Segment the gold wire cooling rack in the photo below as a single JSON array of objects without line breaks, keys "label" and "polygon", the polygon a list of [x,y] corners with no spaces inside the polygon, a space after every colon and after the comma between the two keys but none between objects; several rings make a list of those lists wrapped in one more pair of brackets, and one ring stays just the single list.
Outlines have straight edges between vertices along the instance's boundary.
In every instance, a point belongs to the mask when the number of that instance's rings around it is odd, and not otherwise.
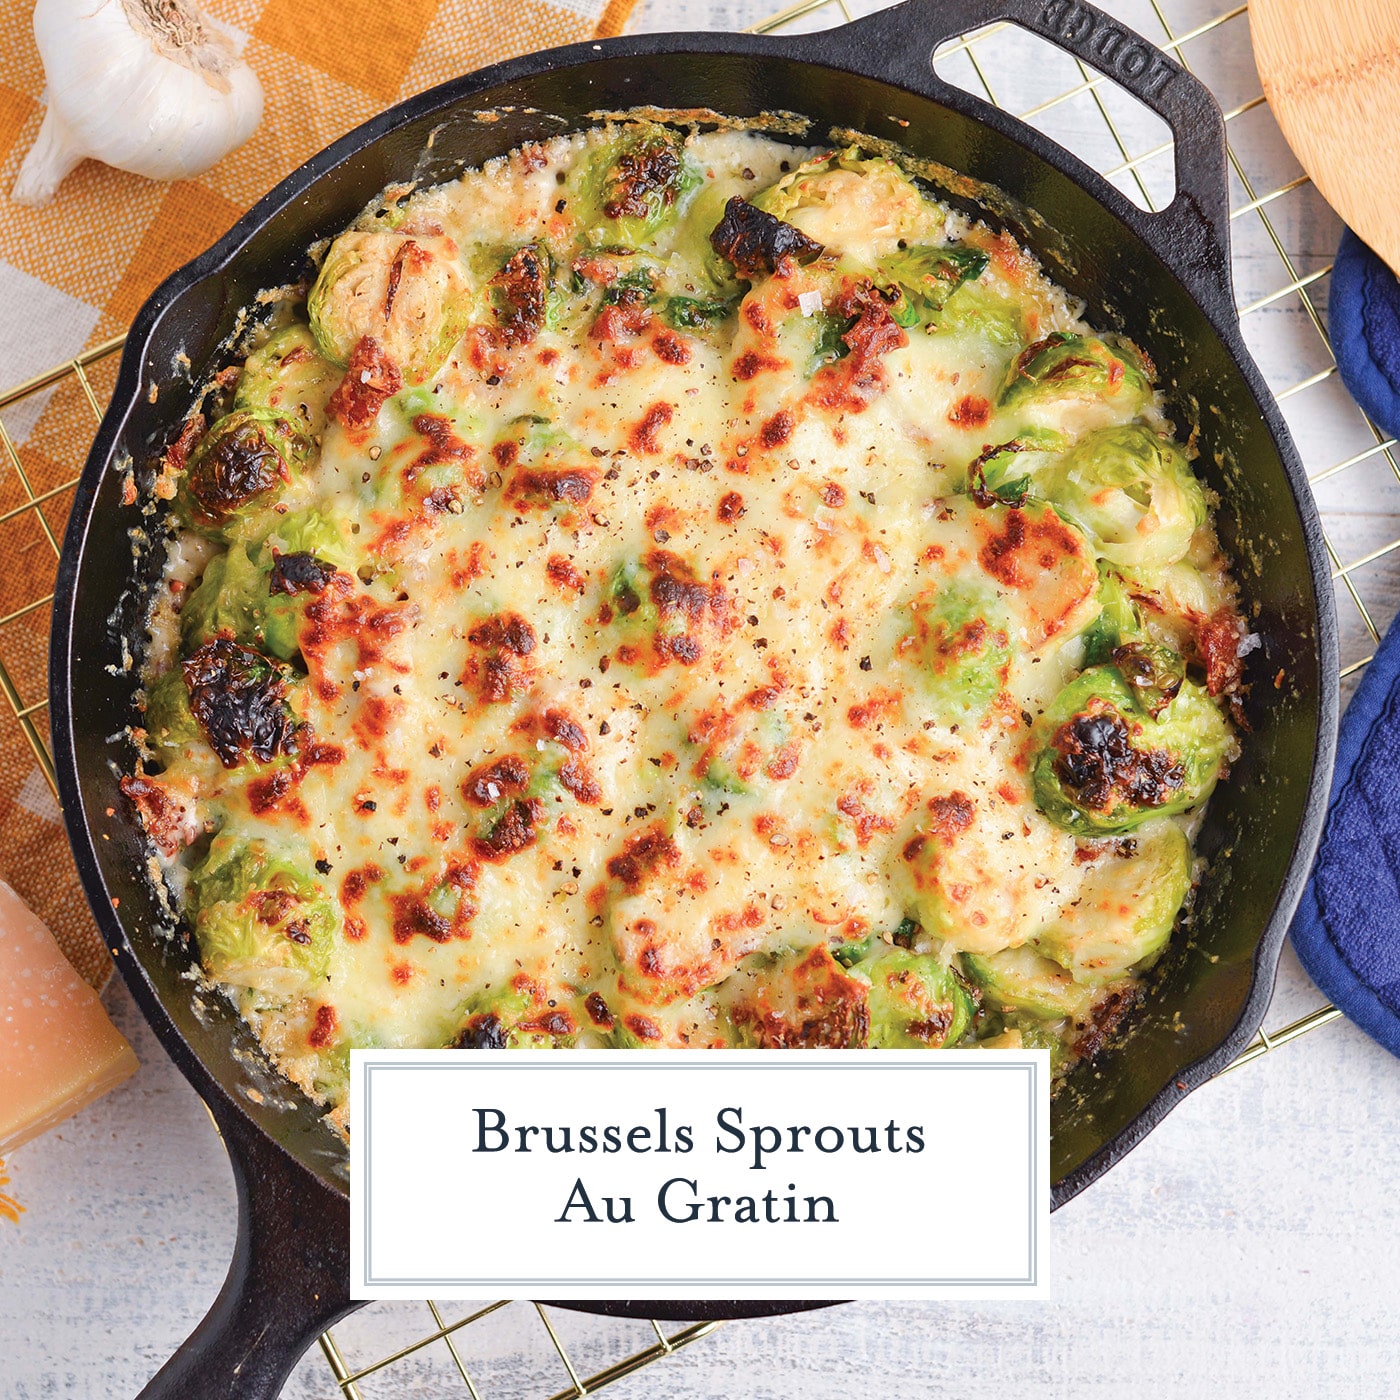
[{"label": "gold wire cooling rack", "polygon": [[[1373,500],[1400,485],[1395,439],[1385,437],[1340,390],[1320,302],[1331,262],[1306,267],[1307,215],[1323,209],[1305,174],[1278,179],[1267,160],[1241,160],[1240,123],[1252,112],[1269,122],[1262,95],[1236,100],[1207,72],[1226,111],[1237,283],[1264,286],[1262,266],[1284,281],[1238,307],[1247,333],[1270,312],[1293,311],[1292,337],[1301,328],[1320,367],[1304,373],[1283,373],[1262,367],[1285,414],[1301,394],[1323,397],[1311,406],[1311,433],[1299,442],[1305,459],[1320,461],[1308,474],[1321,503],[1344,641],[1354,655],[1341,668],[1344,685],[1365,667],[1380,639],[1379,625],[1400,582],[1400,538],[1363,540],[1360,551],[1339,548],[1337,524],[1353,518],[1341,507],[1331,515],[1322,493],[1344,475]],[[549,1394],[552,1400],[578,1400],[672,1355],[718,1328],[719,1322],[676,1326],[670,1333],[652,1321],[641,1345],[614,1351],[614,1359],[595,1359],[596,1345],[566,1345],[550,1312],[539,1305],[495,1303],[450,1321],[434,1302],[424,1302],[433,1326],[425,1334],[405,1311],[420,1305],[378,1305],[401,1312],[407,1341],[389,1353],[352,1365],[340,1340],[329,1330],[318,1341],[335,1388],[347,1400],[371,1400],[386,1373],[429,1354],[451,1361],[447,1374],[474,1400],[484,1399],[466,1355],[478,1351],[463,1335],[490,1317],[519,1319],[533,1309],[557,1366],[554,1381],[536,1362],[530,1391],[520,1391],[518,1374],[490,1394]],[[1056,113],[1077,112],[1082,136],[1085,116],[1098,125],[1097,155],[1067,141],[1128,195],[1151,210],[1170,198],[1171,140],[1141,144],[1114,85],[1078,61],[1065,86],[1029,104],[1002,102],[999,90],[1024,86],[1025,71],[987,57],[1013,27],[999,22],[942,46],[936,62],[941,74],[1060,138],[1052,123]],[[28,515],[56,565],[64,513],[87,443],[76,444],[63,472],[32,470],[21,447],[25,432],[11,425],[31,418],[49,393],[76,393],[99,421],[114,378],[115,358],[126,337],[117,336],[0,394],[0,447],[23,493],[19,503],[0,513],[0,526]],[[1208,68],[1223,44],[1247,45],[1245,4],[1192,22],[1193,0],[1106,0],[1116,12],[1188,67]],[[29,629],[52,598],[51,585],[0,616],[0,689],[50,788],[54,787],[40,666],[11,664],[16,623]],[[750,27],[760,33],[850,21],[869,8],[852,0],[800,0]],[[1253,1041],[1229,1069],[1234,1069],[1336,1019],[1335,1007],[1323,1006]],[[296,1384],[304,1394],[311,1382],[304,1360]],[[1248,145],[1267,149],[1270,129]],[[415,1366],[414,1394],[422,1382]],[[1339,443],[1348,450],[1332,461]],[[1364,474],[1379,470],[1380,483]]]}]

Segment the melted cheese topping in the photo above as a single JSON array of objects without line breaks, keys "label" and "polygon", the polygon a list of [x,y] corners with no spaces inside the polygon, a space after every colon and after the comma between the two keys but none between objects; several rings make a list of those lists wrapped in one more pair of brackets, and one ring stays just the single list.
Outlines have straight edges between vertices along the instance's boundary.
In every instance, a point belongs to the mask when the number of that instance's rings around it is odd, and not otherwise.
[{"label": "melted cheese topping", "polygon": [[[315,424],[318,450],[286,474],[275,511],[234,547],[307,550],[287,524],[318,516],[338,572],[317,592],[296,593],[295,752],[224,767],[202,733],[163,755],[157,783],[180,819],[164,838],[176,871],[207,859],[209,833],[292,863],[332,912],[328,949],[309,975],[281,957],[216,965],[282,1070],[333,1106],[343,1099],[348,1045],[442,1046],[476,1024],[480,1043],[724,1045],[744,1026],[785,1025],[757,1043],[863,1043],[821,1037],[865,985],[824,955],[778,989],[762,978],[788,954],[891,938],[964,974],[960,959],[1023,947],[1073,912],[1115,844],[1083,840],[1042,816],[1032,794],[1033,723],[1083,664],[1083,632],[1099,613],[1097,554],[1085,532],[1046,503],[980,503],[967,493],[969,466],[988,446],[1049,429],[1067,441],[1132,420],[1162,427],[1156,402],[1091,392],[998,405],[1014,355],[1051,333],[1087,330],[1020,249],[909,190],[894,210],[875,182],[841,170],[821,198],[784,217],[828,251],[742,285],[742,302],[716,327],[671,325],[656,304],[600,301],[638,259],[580,246],[578,170],[610,136],[605,131],[529,149],[364,221],[351,240],[413,242],[424,274],[403,283],[412,326],[379,310],[413,265],[356,267],[340,357],[351,391],[407,367],[436,297],[470,283],[479,302],[443,365],[356,413],[290,397],[280,407]],[[927,328],[859,312],[860,287],[905,246],[954,243],[982,251],[987,265],[969,288],[990,310]],[[757,194],[807,154],[751,134],[689,137],[687,211]],[[514,334],[491,298],[500,252],[548,243],[563,314]],[[692,218],[670,217],[644,249],[664,292],[705,296]],[[1181,568],[1208,616],[1230,607],[1230,586],[1207,524]],[[170,573],[179,603],[208,562],[182,535]],[[985,1004],[962,1039],[989,1038],[1017,1021]],[[379,320],[390,369],[348,352]],[[1054,1036],[1081,1037],[1097,988],[1078,1015],[1043,1015]],[[1166,603],[1142,603],[1162,637],[1190,626]],[[820,336],[845,333],[823,363]]]}]

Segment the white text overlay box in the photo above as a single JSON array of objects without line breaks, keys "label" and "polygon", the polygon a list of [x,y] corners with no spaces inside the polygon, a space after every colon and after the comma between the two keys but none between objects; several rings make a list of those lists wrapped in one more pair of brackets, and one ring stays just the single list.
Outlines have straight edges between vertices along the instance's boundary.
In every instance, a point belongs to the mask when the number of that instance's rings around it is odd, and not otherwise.
[{"label": "white text overlay box", "polygon": [[1043,1052],[722,1051],[428,1052],[352,1051],[351,1286],[353,1298],[761,1299],[1036,1298],[1046,1296],[1043,1256],[1049,1209],[1048,1054]]}]

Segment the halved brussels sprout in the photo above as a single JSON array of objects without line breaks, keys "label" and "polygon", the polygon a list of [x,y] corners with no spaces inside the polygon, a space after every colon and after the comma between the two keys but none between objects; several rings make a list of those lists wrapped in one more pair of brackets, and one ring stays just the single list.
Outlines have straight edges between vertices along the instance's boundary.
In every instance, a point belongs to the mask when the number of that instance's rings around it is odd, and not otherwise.
[{"label": "halved brussels sprout", "polygon": [[941,1048],[958,1043],[968,1031],[977,1007],[976,995],[952,967],[933,954],[922,954],[881,944],[874,956],[857,963],[852,971],[869,979],[869,1044],[872,1048],[893,1049]]},{"label": "halved brussels sprout", "polygon": [[196,905],[195,936],[206,972],[216,981],[258,992],[278,1003],[312,992],[327,973],[340,923],[335,899],[306,868],[304,857],[275,851],[265,843],[221,833],[215,836],[204,859],[191,871],[189,883]]},{"label": "halved brussels sprout", "polygon": [[986,448],[968,467],[968,488],[975,499],[981,494],[994,495],[1006,504],[1021,505],[1028,496],[1045,496],[1037,484],[1049,465],[1054,463],[1067,446],[1065,436],[1053,430],[1033,427],[1024,430],[1012,440]]},{"label": "halved brussels sprout", "polygon": [[656,123],[644,122],[623,128],[618,135],[591,153],[578,177],[577,194],[571,201],[583,241],[597,247],[648,248],[662,228],[677,215],[690,192],[700,183],[700,176],[687,158],[682,135]]},{"label": "halved brussels sprout", "polygon": [[527,977],[519,976],[508,991],[482,993],[468,1003],[464,1021],[451,1046],[460,1049],[547,1049],[572,1047],[576,1042],[578,1028],[575,1018],[559,1001]]},{"label": "halved brussels sprout", "polygon": [[1024,1012],[1044,1020],[1057,1020],[1082,1016],[1090,1007],[1091,995],[1078,985],[1059,964],[1041,955],[1031,946],[1024,945],[986,956],[964,954],[961,961],[968,974],[983,991],[984,1003],[1005,1011]]},{"label": "halved brussels sprout", "polygon": [[238,409],[220,418],[212,425],[191,456],[179,489],[178,511],[194,526],[213,534],[228,533],[275,499],[294,474],[306,465],[313,447],[292,419],[264,409]]},{"label": "halved brussels sprout", "polygon": [[228,636],[252,648],[290,662],[298,653],[297,629],[301,612],[288,595],[275,596],[269,592],[269,571],[253,563],[244,544],[235,543],[224,553],[209,561],[200,584],[188,597],[180,614],[182,648],[188,655],[218,636]]},{"label": "halved brussels sprout", "polygon": [[511,253],[487,285],[488,300],[501,337],[508,346],[529,344],[546,324],[549,314],[554,271],[553,257],[547,245],[537,241],[523,246]]},{"label": "halved brussels sprout", "polygon": [[897,164],[881,156],[863,156],[857,148],[852,147],[804,162],[767,189],[756,194],[750,203],[800,229],[805,235],[838,252],[847,252],[871,263],[894,252],[901,240],[910,243],[926,238],[933,230],[936,212],[912,180]]},{"label": "halved brussels sprout", "polygon": [[1092,537],[1098,553],[1119,567],[1152,570],[1174,564],[1187,553],[1196,530],[1206,522],[1208,511],[1204,492],[1181,449],[1169,439],[1140,424],[1105,429],[1091,434],[1044,477],[1043,493]]},{"label": "halved brussels sprout", "polygon": [[891,314],[898,323],[907,327],[922,323],[936,322],[949,301],[965,284],[976,281],[988,267],[988,255],[976,249],[960,245],[910,247],[881,261],[879,280],[883,283],[887,281],[899,294],[897,301],[891,305]]},{"label": "halved brussels sprout", "polygon": [[1147,405],[1152,393],[1150,381],[1132,352],[1112,349],[1102,340],[1093,336],[1054,332],[1018,354],[1010,366],[998,400],[1002,408],[1033,401],[1089,397],[1117,402],[1131,415]]},{"label": "halved brussels sprout", "polygon": [[1012,653],[1005,611],[993,589],[957,579],[944,586],[924,593],[907,605],[913,623],[910,635],[920,672],[920,691],[934,717],[944,722],[981,718],[1006,683]]},{"label": "halved brussels sprout", "polygon": [[298,322],[280,329],[246,359],[235,393],[233,408],[263,411],[295,423],[305,436],[314,437],[326,427],[325,405],[341,380],[340,369],[323,358],[309,327]]},{"label": "halved brussels sprout", "polygon": [[1034,792],[1038,807],[1054,824],[1071,833],[1090,836],[1128,832],[1153,816],[1173,815],[1193,808],[1209,796],[1234,741],[1225,717],[1203,689],[1186,680],[1177,695],[1154,719],[1142,706],[1116,666],[1102,665],[1086,670],[1063,690],[1035,726],[1042,745],[1032,765]]},{"label": "halved brussels sprout", "polygon": [[1071,975],[1077,984],[1096,985],[1147,969],[1158,958],[1169,941],[1177,916],[1191,888],[1192,853],[1186,834],[1173,822],[1164,819],[1139,827],[1131,852],[1107,852],[1088,868],[1080,894],[1037,938],[1038,947]]},{"label": "halved brussels sprout", "polygon": [[339,236],[330,247],[307,302],[310,327],[324,357],[343,368],[363,339],[370,337],[410,383],[420,383],[435,375],[470,322],[475,299],[452,240],[442,237],[353,230]]}]

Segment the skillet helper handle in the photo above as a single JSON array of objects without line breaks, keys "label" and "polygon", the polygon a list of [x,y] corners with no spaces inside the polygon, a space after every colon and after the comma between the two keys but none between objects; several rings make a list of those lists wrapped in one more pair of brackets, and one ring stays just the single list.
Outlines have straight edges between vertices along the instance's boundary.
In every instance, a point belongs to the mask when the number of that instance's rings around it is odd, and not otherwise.
[{"label": "skillet helper handle", "polygon": [[[876,53],[889,78],[945,102],[953,91],[932,69],[932,54],[943,42],[999,21],[1011,21],[1071,54],[1125,89],[1167,123],[1175,143],[1176,194],[1169,206],[1152,214],[1133,208],[1133,226],[1204,304],[1234,312],[1229,239],[1229,210],[1225,121],[1218,104],[1206,85],[1159,49],[1085,0],[907,0],[839,31]],[[1018,119],[987,104],[990,123],[1004,128],[1022,126]],[[1099,180],[1086,166],[1079,176]]]},{"label": "skillet helper handle", "polygon": [[227,1277],[209,1312],[137,1398],[147,1400],[274,1400],[311,1340],[355,1306],[349,1301],[348,1204],[234,1113],[210,1106],[229,1152],[238,1199],[238,1231]]}]

